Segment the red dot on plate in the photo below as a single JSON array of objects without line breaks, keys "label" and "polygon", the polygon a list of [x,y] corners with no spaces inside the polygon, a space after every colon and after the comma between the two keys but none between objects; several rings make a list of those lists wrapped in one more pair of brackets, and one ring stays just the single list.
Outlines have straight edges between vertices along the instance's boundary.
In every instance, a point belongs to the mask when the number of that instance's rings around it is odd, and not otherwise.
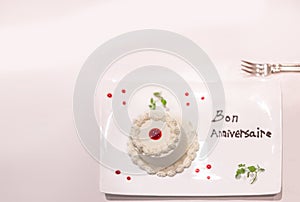
[{"label": "red dot on plate", "polygon": [[207,164],[206,168],[209,169],[211,169],[212,166],[209,164]]},{"label": "red dot on plate", "polygon": [[186,106],[190,106],[190,103],[188,102],[187,101]]},{"label": "red dot on plate", "polygon": [[122,93],[126,93],[126,90],[124,89],[121,90]]},{"label": "red dot on plate", "polygon": [[189,96],[189,93],[187,92],[185,92],[185,96]]},{"label": "red dot on plate", "polygon": [[110,93],[108,93],[107,96],[108,98],[112,98],[112,94]]},{"label": "red dot on plate", "polygon": [[207,176],[208,181],[211,177],[209,176]]},{"label": "red dot on plate", "polygon": [[126,105],[126,101],[124,101],[123,100],[122,105]]},{"label": "red dot on plate", "polygon": [[128,175],[126,179],[128,180],[131,180],[131,177],[129,176]]},{"label": "red dot on plate", "polygon": [[199,173],[200,171],[200,169],[198,168],[194,170],[196,171],[194,172]]},{"label": "red dot on plate", "polygon": [[202,98],[201,96],[201,100],[204,100],[205,99],[204,95]]},{"label": "red dot on plate", "polygon": [[115,173],[116,174],[118,175],[122,173],[121,172],[120,170],[116,170]]}]

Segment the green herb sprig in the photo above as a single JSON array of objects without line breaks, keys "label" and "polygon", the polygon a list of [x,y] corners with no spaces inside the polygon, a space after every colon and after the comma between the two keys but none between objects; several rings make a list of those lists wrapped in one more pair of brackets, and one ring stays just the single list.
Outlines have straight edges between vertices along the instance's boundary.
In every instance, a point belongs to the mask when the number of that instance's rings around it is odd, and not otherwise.
[{"label": "green herb sprig", "polygon": [[255,166],[246,166],[246,164],[239,164],[237,169],[236,172],[235,178],[240,180],[241,176],[246,175],[250,180],[250,184],[252,184],[257,180],[258,174],[265,171],[265,169],[260,167],[259,165]]},{"label": "green herb sprig", "polygon": [[167,101],[162,97],[161,92],[154,92],[153,94],[157,100],[153,100],[155,99],[153,98],[150,99],[150,104],[148,105],[150,109],[155,110],[156,108],[156,102],[159,101],[160,101],[163,107],[165,108],[167,104]]}]

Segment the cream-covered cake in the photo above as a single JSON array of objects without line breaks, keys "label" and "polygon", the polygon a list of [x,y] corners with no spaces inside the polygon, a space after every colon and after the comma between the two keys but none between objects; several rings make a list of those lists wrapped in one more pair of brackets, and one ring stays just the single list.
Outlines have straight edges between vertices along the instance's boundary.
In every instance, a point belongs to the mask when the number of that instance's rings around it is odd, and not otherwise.
[{"label": "cream-covered cake", "polygon": [[166,176],[173,176],[177,173],[183,172],[184,168],[188,168],[194,159],[199,148],[197,135],[191,124],[186,124],[188,123],[181,124],[168,113],[162,110],[151,110],[143,114],[137,118],[134,122],[130,132],[130,136],[128,144],[128,152],[133,162],[150,174],[156,174],[161,177]]}]

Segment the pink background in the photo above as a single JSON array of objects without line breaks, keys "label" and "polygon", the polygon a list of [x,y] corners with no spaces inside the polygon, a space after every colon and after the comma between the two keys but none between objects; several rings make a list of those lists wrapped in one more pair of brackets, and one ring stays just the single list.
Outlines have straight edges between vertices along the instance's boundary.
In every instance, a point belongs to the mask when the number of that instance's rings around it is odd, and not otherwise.
[{"label": "pink background", "polygon": [[[147,28],[164,29],[176,32],[193,40],[208,54],[217,67],[221,75],[228,78],[236,78],[247,77],[239,71],[240,59],[247,59],[255,61],[292,62],[300,62],[300,2],[296,0],[264,0],[240,1],[236,0],[220,1],[213,0],[205,3],[201,0],[185,1],[167,0],[163,1],[155,0],[150,1],[134,0],[84,0],[47,0],[41,1],[1,0],[0,5],[0,135],[0,201],[105,201],[105,195],[99,192],[99,166],[84,150],[76,134],[72,113],[72,98],[74,83],[81,66],[92,51],[108,39],[128,31]],[[283,107],[283,188],[281,201],[295,201],[300,199],[298,182],[300,178],[299,165],[299,137],[298,133],[300,108],[299,101],[300,72],[299,74],[285,74],[272,76],[282,84]]]}]

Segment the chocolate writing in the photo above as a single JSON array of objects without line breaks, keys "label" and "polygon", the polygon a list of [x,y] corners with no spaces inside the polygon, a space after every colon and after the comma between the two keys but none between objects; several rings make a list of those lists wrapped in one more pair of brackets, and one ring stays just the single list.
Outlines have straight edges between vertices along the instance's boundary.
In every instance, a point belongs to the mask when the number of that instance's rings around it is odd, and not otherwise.
[{"label": "chocolate writing", "polygon": [[[255,130],[251,129],[237,129],[231,130],[233,129],[219,130],[213,129],[210,137],[215,137],[234,138],[271,138],[272,136],[272,132],[267,130],[261,129],[260,127],[256,127],[256,129]],[[217,110],[216,114],[212,122],[215,122],[223,120],[228,123],[238,123],[239,119],[238,115],[225,115],[223,114],[223,110]]]}]

